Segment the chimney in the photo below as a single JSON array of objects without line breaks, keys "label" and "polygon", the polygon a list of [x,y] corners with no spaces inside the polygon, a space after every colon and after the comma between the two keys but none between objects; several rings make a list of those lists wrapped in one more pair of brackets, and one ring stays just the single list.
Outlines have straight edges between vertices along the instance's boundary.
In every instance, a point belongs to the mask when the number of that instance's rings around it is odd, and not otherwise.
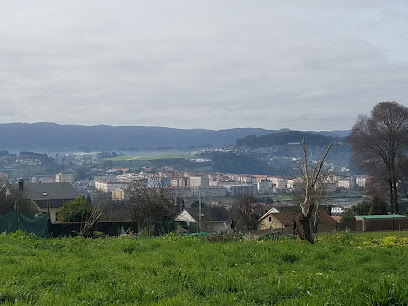
[{"label": "chimney", "polygon": [[19,190],[23,191],[24,187],[24,183],[23,179],[20,179],[19,182]]},{"label": "chimney", "polygon": [[332,205],[328,205],[326,206],[327,212],[329,215],[330,217],[332,214]]}]

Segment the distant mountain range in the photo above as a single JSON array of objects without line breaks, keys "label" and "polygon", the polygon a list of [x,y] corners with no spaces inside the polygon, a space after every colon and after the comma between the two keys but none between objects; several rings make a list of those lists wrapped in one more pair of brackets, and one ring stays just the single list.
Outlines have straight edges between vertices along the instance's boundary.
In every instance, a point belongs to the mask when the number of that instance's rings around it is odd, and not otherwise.
[{"label": "distant mountain range", "polygon": [[[71,125],[61,125],[54,123],[6,123],[0,125],[0,149],[13,150],[51,151],[94,150],[137,150],[167,148],[181,148],[211,146],[227,146],[236,145],[236,140],[251,135],[259,136],[286,131],[290,129],[274,130],[267,130],[260,128],[237,128],[221,130],[193,129],[181,129],[161,127],[131,126],[115,126],[101,125],[93,126]],[[331,137],[345,137],[350,131],[323,131],[321,132],[311,132]]]}]

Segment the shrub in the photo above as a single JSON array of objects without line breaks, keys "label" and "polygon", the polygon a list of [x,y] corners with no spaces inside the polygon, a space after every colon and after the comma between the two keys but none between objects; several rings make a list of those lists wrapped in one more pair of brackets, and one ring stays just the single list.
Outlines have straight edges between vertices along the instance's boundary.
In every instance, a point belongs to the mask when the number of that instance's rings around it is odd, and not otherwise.
[{"label": "shrub", "polygon": [[85,198],[80,195],[77,199],[70,201],[66,202],[62,207],[62,208],[58,213],[58,217],[59,221],[68,222],[79,222],[84,221],[89,218],[92,212],[92,208],[88,204]]}]

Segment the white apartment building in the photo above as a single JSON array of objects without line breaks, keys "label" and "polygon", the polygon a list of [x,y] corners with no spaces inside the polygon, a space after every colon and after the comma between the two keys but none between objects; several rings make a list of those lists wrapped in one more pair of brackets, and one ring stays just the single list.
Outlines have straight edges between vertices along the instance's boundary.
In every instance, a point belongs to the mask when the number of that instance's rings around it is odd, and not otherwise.
[{"label": "white apartment building", "polygon": [[256,178],[252,176],[248,175],[241,175],[238,180],[241,182],[249,184],[256,183]]},{"label": "white apartment building", "polygon": [[286,184],[287,189],[291,189],[291,190],[293,189],[295,184],[295,180],[290,180],[292,179],[288,180],[287,181],[287,186]]},{"label": "white apartment building", "polygon": [[[146,178],[142,175],[133,173],[124,173],[126,174],[116,176],[116,180],[123,182],[129,182],[138,180]],[[104,178],[99,180],[111,180],[113,179],[109,179]],[[113,180],[115,180],[114,177]]]},{"label": "white apartment building", "polygon": [[283,190],[287,189],[287,181],[289,180],[279,177],[268,177],[268,180],[270,180],[274,186],[274,190]]},{"label": "white apartment building", "polygon": [[276,190],[285,190],[287,187],[287,180],[285,179],[279,179],[276,183],[275,187],[273,188]]},{"label": "white apartment building", "polygon": [[369,177],[367,176],[356,176],[356,186],[357,184],[360,188],[361,187],[365,188],[369,180]]},{"label": "white apartment building", "polygon": [[57,173],[55,177],[55,181],[56,183],[61,182],[68,182],[72,184],[75,182],[74,176],[73,174]]},{"label": "white apartment building", "polygon": [[209,180],[208,176],[190,176],[189,180],[190,182],[190,187],[196,187],[205,186],[209,186]]},{"label": "white apartment building", "polygon": [[241,177],[237,174],[226,174],[227,177],[228,175],[228,179],[232,181],[239,181],[239,177]]},{"label": "white apartment building", "polygon": [[52,176],[38,175],[34,175],[36,176],[32,176],[30,180],[32,184],[33,183],[54,183],[56,182],[56,178]]},{"label": "white apartment building", "polygon": [[117,182],[107,181],[95,181],[95,188],[106,193],[111,193],[116,189],[126,189],[128,188],[128,184],[126,183]]},{"label": "white apartment building", "polygon": [[338,188],[353,189],[355,187],[355,183],[353,179],[351,178],[348,178],[344,179],[339,179],[337,182],[337,186]]},{"label": "white apartment building", "polygon": [[185,177],[173,177],[170,182],[172,187],[189,187],[189,179]]},{"label": "white apartment building", "polygon": [[257,183],[257,187],[258,193],[260,193],[262,194],[271,192],[273,188],[273,186],[272,181],[264,179],[266,180],[262,180]]}]

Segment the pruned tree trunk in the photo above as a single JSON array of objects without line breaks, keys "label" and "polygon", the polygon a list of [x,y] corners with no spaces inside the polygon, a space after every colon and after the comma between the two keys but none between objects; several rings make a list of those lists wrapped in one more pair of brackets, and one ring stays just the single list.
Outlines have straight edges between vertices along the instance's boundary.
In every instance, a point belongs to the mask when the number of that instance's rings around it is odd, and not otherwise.
[{"label": "pruned tree trunk", "polygon": [[393,188],[393,200],[392,205],[393,203],[393,209],[394,213],[399,213],[398,196],[397,184],[398,180],[395,169],[393,169],[393,178],[392,182]]},{"label": "pruned tree trunk", "polygon": [[311,217],[307,217],[301,216],[301,218],[299,218],[299,223],[297,227],[298,231],[299,238],[303,240],[305,240],[311,243],[312,244],[314,244],[314,239],[313,226]]},{"label": "pruned tree trunk", "polygon": [[393,192],[394,194],[393,187],[393,183],[391,178],[389,178],[388,181],[389,187],[390,209],[391,213],[394,214],[395,212],[394,197]]},{"label": "pruned tree trunk", "polygon": [[313,223],[312,217],[314,216],[317,208],[314,200],[312,197],[312,193],[313,193],[324,163],[331,147],[333,143],[330,143],[321,161],[316,165],[311,173],[309,172],[307,158],[307,150],[304,138],[302,141],[302,145],[304,153],[304,166],[303,173],[304,171],[305,189],[305,197],[304,202],[300,204],[301,212],[299,217],[297,221],[297,231],[300,238],[314,244]]},{"label": "pruned tree trunk", "polygon": [[101,203],[97,203],[99,204],[96,204],[92,212],[90,217],[86,219],[84,224],[81,229],[79,233],[80,236],[87,237],[93,237],[94,231],[95,231],[95,227],[100,218],[102,214],[102,207]]}]

